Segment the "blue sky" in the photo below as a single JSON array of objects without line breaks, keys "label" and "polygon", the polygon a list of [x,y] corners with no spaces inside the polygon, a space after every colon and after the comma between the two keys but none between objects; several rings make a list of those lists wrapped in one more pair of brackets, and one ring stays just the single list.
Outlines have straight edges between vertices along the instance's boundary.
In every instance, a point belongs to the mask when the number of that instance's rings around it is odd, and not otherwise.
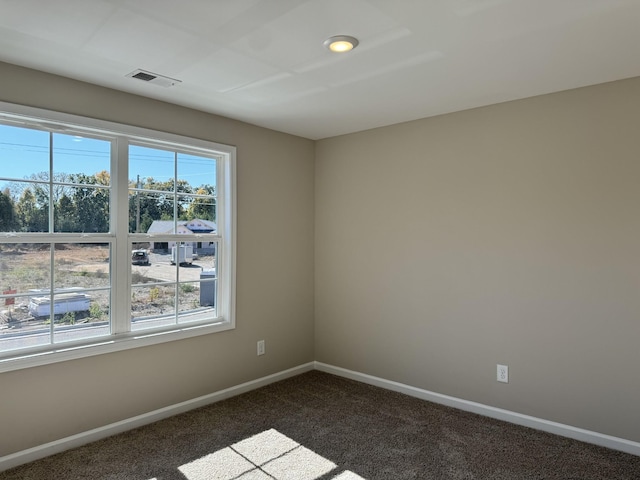
[{"label": "blue sky", "polygon": [[[41,131],[13,126],[0,125],[0,177],[22,179],[36,173],[49,171],[49,133]],[[54,157],[54,173],[83,173],[91,175],[104,170],[109,171],[110,145],[107,141],[59,133],[54,133],[53,137]],[[152,177],[160,182],[174,177],[174,158],[172,152],[137,146],[131,146],[129,179],[135,179],[138,174],[143,178]],[[215,162],[210,159],[191,155],[178,154],[178,179],[187,181],[194,187],[204,184],[215,184]],[[8,180],[0,180],[0,190],[6,186]]]}]

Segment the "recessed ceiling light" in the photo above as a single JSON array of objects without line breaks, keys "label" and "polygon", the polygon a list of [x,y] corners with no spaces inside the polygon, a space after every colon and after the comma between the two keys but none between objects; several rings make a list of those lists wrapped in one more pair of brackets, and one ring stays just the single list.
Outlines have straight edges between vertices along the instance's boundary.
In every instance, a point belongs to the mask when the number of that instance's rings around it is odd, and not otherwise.
[{"label": "recessed ceiling light", "polygon": [[339,35],[337,36],[333,36],[324,41],[324,46],[333,52],[340,53],[348,52],[356,47],[360,43],[357,39],[351,36],[343,35]]}]

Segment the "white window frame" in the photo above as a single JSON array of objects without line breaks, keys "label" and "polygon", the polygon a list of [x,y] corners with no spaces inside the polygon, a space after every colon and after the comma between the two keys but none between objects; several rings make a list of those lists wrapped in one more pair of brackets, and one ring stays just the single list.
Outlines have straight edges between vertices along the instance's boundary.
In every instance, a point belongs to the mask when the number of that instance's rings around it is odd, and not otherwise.
[{"label": "white window frame", "polygon": [[[111,335],[74,342],[49,345],[0,353],[0,372],[8,371],[151,345],[229,330],[235,328],[236,210],[236,147],[128,125],[8,103],[0,102],[0,118],[25,127],[34,126],[91,136],[114,138],[111,159],[112,190],[110,207],[111,231],[107,234],[71,234],[67,233],[31,234],[0,233],[0,237],[9,238],[13,241],[27,240],[48,242],[81,241],[95,236],[96,240],[107,238],[112,242],[111,281]],[[128,142],[143,143],[170,148],[183,148],[193,153],[200,151],[216,157],[217,213],[216,217],[218,248],[216,255],[217,289],[216,318],[205,322],[179,324],[157,329],[130,331],[131,319],[130,299],[131,295],[131,241],[153,241],[154,236],[147,234],[130,234],[128,222]]]}]

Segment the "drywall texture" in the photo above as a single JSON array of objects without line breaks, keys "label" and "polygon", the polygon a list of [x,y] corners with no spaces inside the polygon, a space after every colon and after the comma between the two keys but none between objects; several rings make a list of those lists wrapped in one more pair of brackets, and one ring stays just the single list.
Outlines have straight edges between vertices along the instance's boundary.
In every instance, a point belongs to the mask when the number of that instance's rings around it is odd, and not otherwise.
[{"label": "drywall texture", "polygon": [[[316,147],[316,360],[449,395],[639,442],[640,424],[637,420],[640,401],[640,214],[640,136],[637,129],[640,112],[640,78],[501,104],[319,141]],[[497,363],[509,365],[510,384],[496,383]]]},{"label": "drywall texture", "polygon": [[[314,145],[312,141],[256,127],[239,122],[18,67],[0,63],[0,100],[135,125],[237,146],[238,227],[237,234],[237,328],[231,331],[139,349],[0,374],[0,456],[25,449],[239,384],[313,360],[313,231]],[[256,357],[256,341],[260,339],[266,339],[267,354]]]}]

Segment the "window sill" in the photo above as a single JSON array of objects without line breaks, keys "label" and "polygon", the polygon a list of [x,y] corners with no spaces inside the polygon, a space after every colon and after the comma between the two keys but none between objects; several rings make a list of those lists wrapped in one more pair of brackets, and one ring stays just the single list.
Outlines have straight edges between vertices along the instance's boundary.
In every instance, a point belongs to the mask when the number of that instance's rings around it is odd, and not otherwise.
[{"label": "window sill", "polygon": [[0,373],[51,364],[93,356],[159,344],[234,329],[235,327],[231,322],[222,320],[217,322],[197,325],[185,326],[162,331],[155,330],[147,332],[141,331],[129,333],[125,335],[111,336],[81,344],[68,345],[60,344],[59,348],[36,353],[28,352],[16,352],[15,356],[0,359]]}]

